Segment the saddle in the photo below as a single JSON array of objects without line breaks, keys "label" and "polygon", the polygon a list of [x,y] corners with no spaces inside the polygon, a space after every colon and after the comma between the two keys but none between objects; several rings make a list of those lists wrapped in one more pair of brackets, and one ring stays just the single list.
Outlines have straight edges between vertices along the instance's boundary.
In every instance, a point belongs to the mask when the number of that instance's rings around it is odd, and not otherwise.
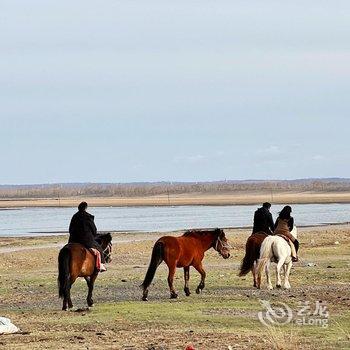
[{"label": "saddle", "polygon": [[275,236],[278,236],[282,238],[289,244],[291,241],[288,239],[290,238],[288,238],[282,234],[278,234]]}]

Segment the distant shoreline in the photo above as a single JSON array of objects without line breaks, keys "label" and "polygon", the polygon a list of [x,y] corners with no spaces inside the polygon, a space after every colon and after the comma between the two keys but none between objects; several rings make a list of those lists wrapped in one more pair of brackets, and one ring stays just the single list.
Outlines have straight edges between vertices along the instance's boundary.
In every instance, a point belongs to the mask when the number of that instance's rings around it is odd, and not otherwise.
[{"label": "distant shoreline", "polygon": [[0,209],[11,209],[27,207],[76,207],[80,202],[84,200],[88,202],[89,206],[98,207],[126,207],[149,206],[172,206],[205,205],[217,206],[240,205],[259,205],[266,201],[279,205],[284,204],[334,204],[339,203],[343,204],[350,203],[350,192],[279,192],[275,193],[267,192],[245,191],[247,192],[215,194],[195,193],[188,194],[151,196],[137,197],[73,197],[51,198],[22,198],[18,199],[10,198],[6,198],[0,199]]}]

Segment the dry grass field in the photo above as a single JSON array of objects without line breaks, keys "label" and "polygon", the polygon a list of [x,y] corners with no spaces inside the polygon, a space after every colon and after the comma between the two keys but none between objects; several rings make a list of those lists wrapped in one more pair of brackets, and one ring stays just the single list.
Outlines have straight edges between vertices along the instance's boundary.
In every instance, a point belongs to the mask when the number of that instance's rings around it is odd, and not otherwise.
[{"label": "dry grass field", "polygon": [[[201,295],[194,294],[194,290],[199,280],[198,274],[191,270],[190,287],[193,293],[189,298],[183,294],[183,271],[178,269],[175,282],[179,295],[178,300],[170,300],[166,280],[167,268],[162,264],[151,287],[148,302],[142,302],[139,286],[145,274],[153,244],[159,234],[113,234],[114,244],[113,260],[106,273],[100,275],[96,283],[94,295],[95,307],[85,310],[86,286],[84,280],[77,281],[72,290],[73,311],[61,312],[61,302],[57,296],[57,262],[58,246],[64,243],[64,237],[10,238],[0,238],[0,316],[8,317],[21,329],[22,333],[0,336],[0,348],[7,349],[108,349],[183,350],[191,343],[196,350],[236,349],[350,349],[350,225],[298,229],[301,244],[300,261],[294,265],[290,278],[292,290],[275,289],[270,292],[264,288],[258,291],[252,287],[251,275],[241,278],[237,277],[237,271],[244,252],[244,244],[250,233],[246,230],[226,230],[233,248],[231,258],[224,261],[213,249],[207,252],[204,262],[207,273],[206,287]],[[329,326],[325,328],[318,325],[298,325],[292,322],[285,325],[263,326],[258,319],[258,312],[263,310],[261,299],[277,305],[281,300],[293,310],[294,317],[300,305],[308,301],[313,309],[315,304],[326,306],[329,313]]]},{"label": "dry grass field", "polygon": [[0,208],[19,207],[69,207],[76,206],[79,201],[86,200],[90,206],[146,206],[191,205],[212,205],[259,204],[268,200],[275,204],[332,203],[350,203],[350,192],[345,191],[339,192],[314,192],[310,191],[304,192],[296,192],[292,191],[284,192],[275,192],[253,191],[246,191],[241,192],[213,194],[193,193],[167,196],[167,195],[140,197],[71,197],[51,198],[0,199]]}]

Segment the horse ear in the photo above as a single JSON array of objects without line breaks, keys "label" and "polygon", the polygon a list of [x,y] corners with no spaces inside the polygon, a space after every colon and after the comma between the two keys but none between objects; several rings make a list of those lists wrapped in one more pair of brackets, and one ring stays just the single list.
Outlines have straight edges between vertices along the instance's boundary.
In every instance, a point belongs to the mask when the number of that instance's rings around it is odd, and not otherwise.
[{"label": "horse ear", "polygon": [[112,241],[112,237],[111,233],[108,232],[106,235],[106,237],[109,243],[110,242]]},{"label": "horse ear", "polygon": [[216,230],[219,237],[221,237],[225,236],[225,234],[223,230],[224,229],[218,228]]}]

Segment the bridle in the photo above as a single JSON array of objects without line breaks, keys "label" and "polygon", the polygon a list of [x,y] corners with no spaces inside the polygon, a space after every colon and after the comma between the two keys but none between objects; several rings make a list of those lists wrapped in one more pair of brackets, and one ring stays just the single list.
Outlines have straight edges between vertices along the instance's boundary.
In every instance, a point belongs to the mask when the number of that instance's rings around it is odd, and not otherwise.
[{"label": "bridle", "polygon": [[109,259],[111,258],[112,250],[112,243],[110,243],[112,242],[108,243],[107,247],[103,250],[103,252],[105,259]]},{"label": "bridle", "polygon": [[229,246],[228,242],[225,242],[221,240],[220,236],[218,236],[216,240],[216,242],[214,246],[214,249],[219,252],[218,250],[218,246],[220,242],[222,248],[225,249],[230,249],[230,244]]}]

